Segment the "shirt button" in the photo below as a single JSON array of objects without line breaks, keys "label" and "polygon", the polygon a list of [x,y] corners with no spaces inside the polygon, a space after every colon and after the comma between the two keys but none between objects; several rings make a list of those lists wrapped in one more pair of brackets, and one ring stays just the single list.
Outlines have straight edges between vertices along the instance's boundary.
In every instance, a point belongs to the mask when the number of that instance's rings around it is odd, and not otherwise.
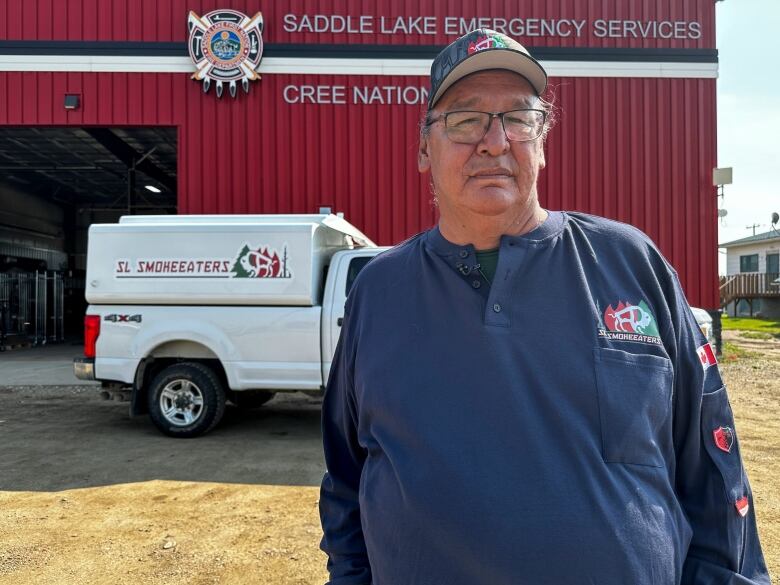
[{"label": "shirt button", "polygon": [[459,253],[460,258],[464,259],[468,257],[469,253],[467,250],[461,250]]},{"label": "shirt button", "polygon": [[499,303],[495,303],[493,306],[493,308],[494,312],[499,313],[501,310],[502,309],[500,304]]},{"label": "shirt button", "polygon": [[472,284],[473,288],[477,289],[481,287],[481,281],[476,279],[472,281]]},{"label": "shirt button", "polygon": [[458,270],[462,275],[466,276],[471,272],[471,268],[460,262],[456,264],[457,271]]}]

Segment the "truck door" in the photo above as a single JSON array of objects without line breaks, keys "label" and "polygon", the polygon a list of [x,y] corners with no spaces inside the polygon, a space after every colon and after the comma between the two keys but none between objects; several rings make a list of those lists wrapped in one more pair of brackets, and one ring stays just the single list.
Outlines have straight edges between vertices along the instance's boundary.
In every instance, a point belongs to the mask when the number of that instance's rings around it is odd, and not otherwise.
[{"label": "truck door", "polygon": [[341,330],[344,314],[344,308],[348,294],[357,275],[377,253],[375,249],[364,255],[352,255],[342,256],[335,267],[335,272],[330,275],[333,279],[332,295],[329,300],[326,291],[326,301],[330,304],[323,308],[329,313],[323,315],[323,349],[322,353],[323,365],[323,379],[326,383],[332,359]]}]

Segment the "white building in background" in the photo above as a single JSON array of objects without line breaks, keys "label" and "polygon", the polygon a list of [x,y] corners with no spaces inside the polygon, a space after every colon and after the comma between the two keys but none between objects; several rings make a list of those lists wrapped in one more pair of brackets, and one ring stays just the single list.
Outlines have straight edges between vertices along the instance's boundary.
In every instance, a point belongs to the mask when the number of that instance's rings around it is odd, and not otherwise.
[{"label": "white building in background", "polygon": [[719,248],[724,248],[727,254],[726,265],[726,277],[721,277],[721,300],[729,315],[746,316],[750,315],[774,318],[780,318],[780,231],[774,230],[721,244]]}]

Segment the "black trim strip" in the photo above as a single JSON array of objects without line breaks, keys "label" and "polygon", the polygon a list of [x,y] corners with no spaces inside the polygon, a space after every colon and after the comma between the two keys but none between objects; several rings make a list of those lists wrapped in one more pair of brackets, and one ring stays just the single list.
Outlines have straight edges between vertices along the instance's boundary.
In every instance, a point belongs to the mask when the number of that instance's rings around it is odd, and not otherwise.
[{"label": "black trim strip", "polygon": [[178,42],[135,42],[91,41],[0,41],[0,55],[37,55],[74,56],[120,56],[175,57],[187,56],[188,52],[186,44]]},{"label": "black trim strip", "polygon": [[[178,42],[51,41],[0,41],[0,55],[110,56],[179,57],[188,55],[186,43]],[[717,49],[613,48],[583,47],[579,48],[561,47],[530,47],[530,51],[535,58],[545,61],[671,62],[700,63],[718,63],[718,53]],[[264,48],[264,57],[312,58],[387,59],[433,59],[444,47],[439,45],[402,45],[332,44],[267,44]]]},{"label": "black trim strip", "polygon": [[[529,47],[529,51],[536,59],[544,61],[603,61],[713,63],[718,63],[718,50],[700,49],[652,49],[583,47],[579,48],[561,47]],[[445,47],[438,45],[359,45],[353,44],[325,45],[279,44],[265,46],[264,55],[271,57],[289,57],[352,58],[432,59]]]}]

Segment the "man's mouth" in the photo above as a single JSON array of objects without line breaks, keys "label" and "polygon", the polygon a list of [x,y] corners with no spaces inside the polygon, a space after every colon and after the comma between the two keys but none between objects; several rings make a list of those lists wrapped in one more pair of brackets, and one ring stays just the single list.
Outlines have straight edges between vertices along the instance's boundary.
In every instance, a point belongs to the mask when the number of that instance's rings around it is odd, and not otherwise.
[{"label": "man's mouth", "polygon": [[493,178],[510,177],[512,176],[511,172],[506,169],[502,168],[492,168],[490,169],[485,169],[472,173],[471,176],[473,178]]}]

